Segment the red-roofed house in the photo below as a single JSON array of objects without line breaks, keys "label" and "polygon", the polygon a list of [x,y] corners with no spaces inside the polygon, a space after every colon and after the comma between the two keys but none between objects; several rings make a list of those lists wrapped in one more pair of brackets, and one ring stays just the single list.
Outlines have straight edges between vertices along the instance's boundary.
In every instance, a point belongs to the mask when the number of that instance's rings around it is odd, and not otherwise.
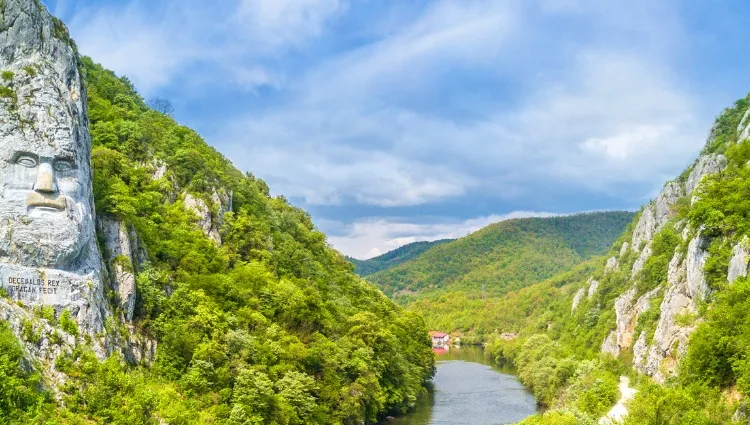
[{"label": "red-roofed house", "polygon": [[450,343],[450,335],[442,332],[436,331],[430,331],[429,334],[432,340],[432,347],[448,347]]}]

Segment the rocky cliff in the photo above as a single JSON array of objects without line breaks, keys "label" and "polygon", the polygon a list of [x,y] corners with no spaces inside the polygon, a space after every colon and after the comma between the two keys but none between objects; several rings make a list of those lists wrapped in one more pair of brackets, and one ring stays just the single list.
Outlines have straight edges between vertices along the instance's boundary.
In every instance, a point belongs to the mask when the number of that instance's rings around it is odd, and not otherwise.
[{"label": "rocky cliff", "polygon": [[69,356],[78,344],[87,341],[100,359],[117,351],[137,361],[153,356],[153,341],[106,324],[110,320],[119,321],[118,310],[125,321],[132,320],[136,300],[135,269],[145,259],[137,234],[123,223],[103,218],[98,223],[103,252],[98,242],[91,165],[92,146],[87,113],[86,92],[77,50],[64,25],[35,0],[8,0],[0,3],[0,79],[0,290],[0,318],[7,322],[24,345],[32,364],[38,364],[48,378],[58,379],[60,375],[53,364],[61,356]]},{"label": "rocky cliff", "polygon": [[[104,295],[107,280],[96,238],[91,165],[91,142],[88,127],[86,96],[75,46],[70,39],[64,25],[50,15],[44,7],[32,0],[8,0],[2,3],[0,42],[0,249],[0,286],[5,296],[0,302],[0,313],[10,323],[17,334],[22,336],[24,326],[37,336],[25,346],[35,358],[51,361],[80,337],[91,339],[97,353],[104,357],[111,349],[105,335],[105,322],[111,313]],[[65,330],[56,328],[45,320],[35,320],[29,312],[51,307],[55,317],[70,316],[76,325]],[[59,336],[67,343],[51,348],[48,341]]]},{"label": "rocky cliff", "polygon": [[[686,354],[690,336],[701,319],[701,307],[710,296],[712,291],[707,283],[704,269],[709,258],[709,246],[714,238],[704,235],[701,224],[688,219],[692,207],[700,197],[702,183],[707,176],[719,173],[727,166],[727,158],[715,148],[719,130],[715,127],[710,134],[704,152],[677,180],[667,182],[655,200],[645,206],[635,221],[628,238],[615,248],[605,267],[595,277],[600,278],[610,275],[610,281],[617,282],[620,292],[611,306],[615,316],[613,327],[601,344],[601,351],[616,356],[631,353],[633,366],[636,370],[661,382],[676,374],[679,361]],[[738,241],[722,241],[733,245],[726,281],[730,283],[748,273],[748,243],[745,237]],[[739,125],[730,135],[721,135],[735,140],[742,140],[743,135],[749,134],[747,112]],[[584,290],[582,286],[571,302],[574,311],[583,300]],[[598,289],[590,283],[597,281],[591,276],[587,293],[589,297]]]},{"label": "rocky cliff", "polygon": [[328,244],[307,213],[272,195],[266,183],[249,173],[241,172],[192,130],[149,108],[129,81],[78,55],[65,27],[36,0],[0,0],[0,352],[0,422],[5,423],[203,423],[377,423],[387,415],[411,409],[434,373],[434,359],[423,320],[395,305],[373,286],[355,276],[349,263]]}]

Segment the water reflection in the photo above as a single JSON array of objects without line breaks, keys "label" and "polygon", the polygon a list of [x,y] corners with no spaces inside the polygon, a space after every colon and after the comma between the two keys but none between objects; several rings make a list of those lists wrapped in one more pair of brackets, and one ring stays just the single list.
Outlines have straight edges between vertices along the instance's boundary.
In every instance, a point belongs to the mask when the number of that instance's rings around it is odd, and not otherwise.
[{"label": "water reflection", "polygon": [[477,347],[436,351],[437,371],[432,388],[428,395],[421,400],[413,412],[403,417],[398,418],[387,423],[392,425],[487,425],[513,424],[537,412],[536,403],[531,392],[521,385],[512,369],[498,367],[485,360],[482,349]]}]

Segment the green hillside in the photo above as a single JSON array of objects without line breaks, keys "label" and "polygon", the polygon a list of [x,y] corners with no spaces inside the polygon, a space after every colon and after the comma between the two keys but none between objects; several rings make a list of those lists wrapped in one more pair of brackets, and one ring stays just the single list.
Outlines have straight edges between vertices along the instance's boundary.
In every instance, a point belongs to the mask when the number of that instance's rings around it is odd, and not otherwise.
[{"label": "green hillside", "polygon": [[457,290],[481,294],[483,286],[487,295],[498,295],[541,281],[590,257],[604,253],[635,215],[631,212],[597,212],[560,217],[513,219],[490,225],[466,237],[434,247],[420,256],[395,267],[368,276],[368,280],[375,283],[389,296],[413,298],[415,294],[436,290]]},{"label": "green hillside", "polygon": [[453,241],[450,239],[444,239],[433,241],[420,241],[411,243],[398,248],[376,257],[366,260],[361,260],[350,257],[346,257],[355,267],[355,272],[361,276],[367,276],[389,268],[391,268],[410,260],[420,255],[434,246]]},{"label": "green hillside", "polygon": [[[750,278],[741,275],[729,283],[730,260],[739,247],[747,248],[747,239],[750,235],[750,140],[741,136],[748,122],[741,123],[750,105],[749,94],[726,110],[717,118],[702,155],[723,154],[727,161],[725,169],[705,177],[696,190],[697,197],[682,196],[669,211],[669,221],[653,236],[652,253],[638,273],[631,271],[639,255],[637,251],[619,249],[623,243],[630,241],[639,215],[611,248],[609,254],[618,259],[618,266],[608,270],[601,259],[589,261],[571,271],[492,300],[483,306],[497,330],[487,335],[489,342],[485,354],[501,363],[513,363],[518,369],[522,381],[533,390],[539,402],[553,409],[524,421],[523,425],[562,424],[594,424],[617,401],[619,376],[630,375],[632,386],[638,391],[629,405],[625,425],[748,424],[748,399],[750,395]],[[671,341],[668,354],[658,365],[658,371],[673,371],[674,375],[661,382],[635,371],[633,367],[644,364],[634,357],[635,346],[624,348],[617,357],[602,352],[603,341],[616,327],[615,301],[634,288],[637,298],[652,290],[657,293],[632,321],[633,341],[641,337],[648,344],[656,344],[658,324],[665,314],[671,326],[688,336],[686,347],[679,340]],[[689,273],[702,272],[709,290],[707,298],[698,300],[696,310],[685,308],[674,313],[668,306],[686,277],[684,272],[670,272],[670,260],[690,254],[689,240],[702,240],[707,257],[704,265]],[[576,309],[572,308],[573,295],[589,288],[590,278],[599,281],[598,289],[590,296],[582,297]],[[684,185],[697,161],[673,182]],[[509,341],[500,337],[501,332],[517,332],[518,338]]]},{"label": "green hillside", "polygon": [[[358,278],[342,255],[331,249],[307,213],[290,205],[283,197],[270,197],[267,184],[249,173],[243,174],[192,130],[177,124],[171,117],[149,109],[129,81],[84,58],[93,151],[94,191],[97,214],[120,220],[133,227],[141,239],[148,255],[137,276],[138,296],[133,330],[155,339],[157,348],[154,365],[129,366],[116,355],[102,363],[94,355],[88,342],[81,340],[73,356],[58,359],[55,367],[66,380],[59,393],[43,392],[38,374],[30,372],[20,347],[5,326],[0,327],[0,423],[89,424],[369,424],[412,407],[433,374],[434,358],[422,318],[398,308],[374,286]],[[212,194],[232,192],[234,201],[220,228],[221,246],[205,235],[198,224],[199,218],[182,200],[185,193],[204,200],[214,213],[218,208]],[[127,329],[113,315],[107,323],[109,333],[125,338]],[[154,177],[163,164],[167,167],[162,177]]]}]

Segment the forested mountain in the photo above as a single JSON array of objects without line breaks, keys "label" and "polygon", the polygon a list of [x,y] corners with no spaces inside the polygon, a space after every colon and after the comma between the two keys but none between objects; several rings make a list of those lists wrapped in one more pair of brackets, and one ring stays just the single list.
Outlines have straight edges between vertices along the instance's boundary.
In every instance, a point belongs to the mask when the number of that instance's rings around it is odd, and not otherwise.
[{"label": "forested mountain", "polygon": [[415,242],[405,245],[381,255],[367,260],[361,260],[350,257],[346,257],[355,267],[355,272],[361,276],[367,276],[389,268],[394,267],[402,263],[410,260],[420,255],[434,246],[446,243],[452,241],[451,239],[445,239],[433,241],[421,241]]},{"label": "forested mountain", "polygon": [[[65,77],[73,100],[87,94],[89,128],[92,142],[93,192],[96,208],[99,246],[111,272],[101,313],[106,314],[104,328],[97,334],[84,333],[69,310],[48,306],[29,307],[11,297],[10,291],[0,291],[0,424],[372,424],[387,415],[407,411],[425,391],[424,385],[433,376],[434,360],[423,319],[398,307],[372,285],[356,276],[344,257],[330,247],[307,213],[290,205],[283,197],[272,197],[265,182],[236,168],[196,133],[164,114],[150,109],[127,78],[119,77],[86,58],[80,59],[63,23],[51,18],[41,4],[32,0],[0,1],[4,29],[3,43],[12,44],[1,52],[17,62],[21,50],[37,44],[43,47],[29,53],[30,58],[44,61],[63,50],[75,59]],[[52,82],[63,77],[26,61],[13,70],[3,69],[0,105],[17,115],[25,106],[15,103],[30,78]],[[49,119],[23,121],[42,136]],[[85,93],[80,86],[75,69],[85,76]],[[102,339],[104,350],[95,350],[92,343]],[[118,241],[110,244],[112,226]],[[16,33],[29,38],[15,40]],[[33,105],[33,95],[24,102]]]},{"label": "forested mountain", "polygon": [[[638,391],[628,407],[625,425],[668,424],[747,424],[750,418],[746,403],[750,394],[750,333],[748,264],[750,260],[750,202],[750,94],[722,113],[716,121],[700,157],[676,179],[667,183],[658,197],[644,208],[610,250],[607,261],[588,262],[572,271],[492,301],[486,308],[492,311],[498,334],[492,336],[486,353],[501,362],[512,362],[518,367],[523,382],[532,387],[540,403],[555,408],[522,424],[595,424],[618,398],[618,375],[631,375]],[[510,341],[499,337],[500,332],[519,333],[519,337]]]},{"label": "forested mountain", "polygon": [[602,254],[622,231],[634,215],[630,212],[598,212],[559,217],[514,219],[493,224],[458,240],[436,246],[419,256],[398,266],[368,276],[368,280],[375,283],[389,296],[397,297],[439,289],[444,290],[481,291],[484,286],[487,295],[497,295],[541,281],[592,256]]}]

